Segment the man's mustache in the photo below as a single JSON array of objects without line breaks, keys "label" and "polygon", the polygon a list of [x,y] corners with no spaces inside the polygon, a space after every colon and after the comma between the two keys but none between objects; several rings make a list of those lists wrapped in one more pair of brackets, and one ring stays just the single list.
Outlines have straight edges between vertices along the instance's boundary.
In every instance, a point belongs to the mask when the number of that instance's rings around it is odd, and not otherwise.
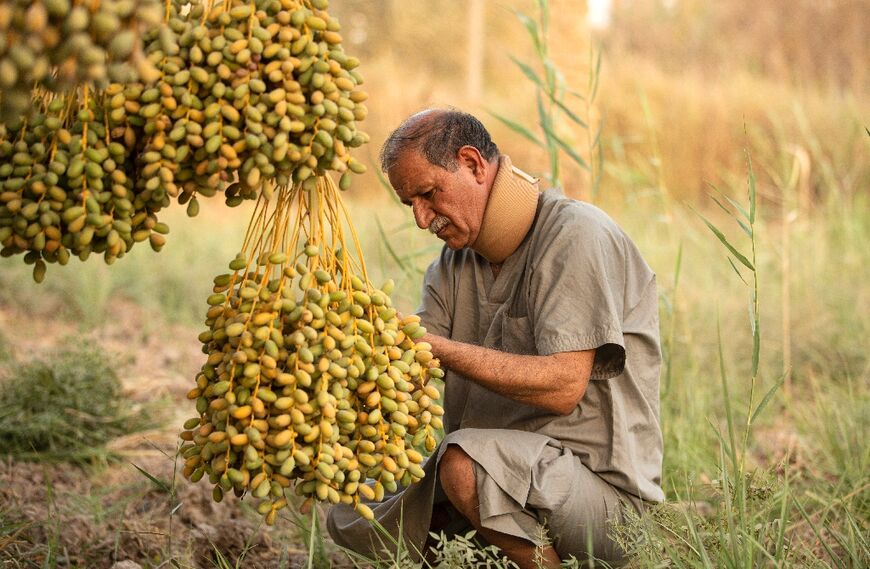
[{"label": "man's mustache", "polygon": [[449,219],[443,216],[436,216],[430,224],[428,229],[431,233],[436,234],[445,227],[449,224]]}]

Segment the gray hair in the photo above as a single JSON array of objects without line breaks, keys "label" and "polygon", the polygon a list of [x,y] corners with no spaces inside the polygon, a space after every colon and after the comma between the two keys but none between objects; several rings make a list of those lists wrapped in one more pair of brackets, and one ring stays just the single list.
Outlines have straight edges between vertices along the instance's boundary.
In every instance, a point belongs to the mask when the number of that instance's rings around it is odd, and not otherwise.
[{"label": "gray hair", "polygon": [[499,155],[499,150],[484,125],[475,117],[467,113],[453,109],[435,109],[420,112],[408,118],[389,135],[381,150],[380,158],[382,171],[388,172],[406,150],[417,150],[432,164],[454,171],[457,166],[456,157],[460,148],[467,145],[476,148],[485,160],[491,161]]}]

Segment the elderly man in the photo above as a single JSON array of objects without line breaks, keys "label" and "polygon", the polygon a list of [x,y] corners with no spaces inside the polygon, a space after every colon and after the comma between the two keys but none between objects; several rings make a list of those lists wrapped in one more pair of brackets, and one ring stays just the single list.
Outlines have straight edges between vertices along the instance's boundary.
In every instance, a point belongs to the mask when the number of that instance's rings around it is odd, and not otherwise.
[{"label": "elderly man", "polygon": [[[658,417],[660,353],[655,276],[625,233],[605,213],[588,204],[565,198],[555,189],[539,192],[537,181],[511,165],[476,118],[455,110],[428,110],[410,117],[387,139],[382,152],[382,166],[401,201],[412,208],[418,227],[432,232],[447,244],[425,274],[420,315],[429,332],[425,338],[445,369],[445,438],[426,466],[427,478],[375,507],[376,518],[391,532],[400,532],[408,545],[422,551],[429,529],[442,529],[445,519],[470,525],[521,567],[558,566],[560,559],[596,557],[618,565],[624,554],[608,535],[608,524],[622,520],[626,508],[641,509],[644,501],[662,501],[660,483],[662,444]],[[384,540],[345,506],[330,511],[329,531],[338,544],[374,555]]]}]

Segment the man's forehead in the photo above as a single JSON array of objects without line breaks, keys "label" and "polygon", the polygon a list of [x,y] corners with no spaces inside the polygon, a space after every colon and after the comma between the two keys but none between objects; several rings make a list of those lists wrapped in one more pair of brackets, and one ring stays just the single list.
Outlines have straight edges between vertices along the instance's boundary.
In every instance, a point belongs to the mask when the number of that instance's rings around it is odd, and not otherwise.
[{"label": "man's forehead", "polygon": [[399,153],[390,168],[391,171],[396,168],[404,169],[409,167],[413,167],[417,168],[431,165],[419,148],[411,147],[403,150]]},{"label": "man's forehead", "polygon": [[436,165],[430,163],[419,151],[406,151],[401,155],[389,170],[388,175],[391,183],[395,189],[410,192],[417,188],[430,182],[432,178],[436,176],[438,168]]}]

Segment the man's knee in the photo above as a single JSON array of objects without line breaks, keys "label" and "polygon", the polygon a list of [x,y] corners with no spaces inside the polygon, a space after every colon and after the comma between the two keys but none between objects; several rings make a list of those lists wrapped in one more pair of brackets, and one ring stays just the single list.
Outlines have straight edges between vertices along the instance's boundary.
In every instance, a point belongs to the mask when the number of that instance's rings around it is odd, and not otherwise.
[{"label": "man's knee", "polygon": [[473,461],[458,445],[452,444],[447,447],[439,460],[438,469],[438,475],[443,490],[454,507],[468,518],[471,510],[477,508],[477,495]]}]

